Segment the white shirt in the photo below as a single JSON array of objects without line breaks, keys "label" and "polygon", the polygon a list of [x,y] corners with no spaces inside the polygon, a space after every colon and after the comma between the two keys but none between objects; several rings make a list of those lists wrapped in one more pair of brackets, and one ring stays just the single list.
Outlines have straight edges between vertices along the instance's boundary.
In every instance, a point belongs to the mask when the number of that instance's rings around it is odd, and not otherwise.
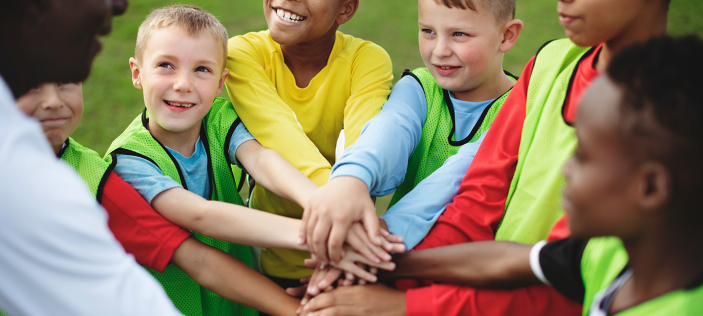
[{"label": "white shirt", "polygon": [[17,110],[15,102],[4,80],[0,76],[0,310],[12,315],[180,315],[157,282],[125,252],[109,230],[106,213],[91,195],[86,185],[72,169],[57,160],[45,138],[40,125]]}]

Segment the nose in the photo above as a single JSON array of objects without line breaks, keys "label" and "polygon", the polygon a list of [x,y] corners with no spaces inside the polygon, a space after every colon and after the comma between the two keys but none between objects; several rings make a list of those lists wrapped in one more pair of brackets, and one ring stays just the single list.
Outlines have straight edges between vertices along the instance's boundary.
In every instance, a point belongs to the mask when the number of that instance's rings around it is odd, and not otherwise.
[{"label": "nose", "polygon": [[118,16],[123,14],[126,10],[128,6],[128,1],[126,0],[112,0],[112,7],[113,7],[112,11],[112,15],[114,16]]},{"label": "nose", "polygon": [[445,38],[438,38],[437,41],[436,45],[433,51],[433,53],[436,57],[441,59],[442,58],[450,57],[452,55],[452,51],[449,45],[449,40]]},{"label": "nose", "polygon": [[58,90],[58,86],[52,83],[50,84],[46,84],[42,85],[41,90],[42,103],[41,104],[42,109],[48,110],[51,109],[57,109],[62,107],[63,103],[59,96]]},{"label": "nose", "polygon": [[191,92],[192,88],[191,77],[189,72],[185,71],[181,71],[181,72],[176,78],[173,88],[175,91],[183,93],[187,93]]}]

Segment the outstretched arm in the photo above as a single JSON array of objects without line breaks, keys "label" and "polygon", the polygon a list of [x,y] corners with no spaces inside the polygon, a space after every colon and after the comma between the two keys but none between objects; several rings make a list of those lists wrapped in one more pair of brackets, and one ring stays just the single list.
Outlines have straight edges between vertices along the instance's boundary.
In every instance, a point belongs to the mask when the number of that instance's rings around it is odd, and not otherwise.
[{"label": "outstretched arm", "polygon": [[237,158],[247,171],[256,181],[260,185],[278,195],[303,207],[306,207],[311,196],[319,187],[300,172],[284,158],[274,150],[264,148],[257,140],[249,140],[238,147],[236,154]]},{"label": "outstretched arm", "polygon": [[233,204],[215,201],[209,201],[196,194],[179,187],[174,187],[158,194],[152,201],[153,208],[168,220],[184,228],[198,232],[209,237],[230,242],[254,246],[306,250],[308,246],[295,243],[300,222],[301,221],[256,210]]},{"label": "outstretched arm", "polygon": [[188,238],[177,249],[172,259],[172,263],[178,267],[199,284],[211,291],[225,298],[271,315],[295,315],[295,311],[299,306],[299,300],[291,297],[282,289],[264,276],[221,250],[206,245],[192,238]]},{"label": "outstretched arm", "polygon": [[395,255],[394,261],[398,267],[393,271],[379,271],[379,278],[414,278],[475,287],[514,287],[541,283],[534,274],[530,266],[530,251],[533,246],[503,241],[485,241],[453,245]]}]

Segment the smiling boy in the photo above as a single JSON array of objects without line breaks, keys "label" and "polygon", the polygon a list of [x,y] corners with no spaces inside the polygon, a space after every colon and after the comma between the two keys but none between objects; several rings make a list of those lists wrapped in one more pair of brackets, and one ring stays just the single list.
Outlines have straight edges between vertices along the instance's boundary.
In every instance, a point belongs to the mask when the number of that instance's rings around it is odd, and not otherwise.
[{"label": "smiling boy", "polygon": [[[359,6],[359,0],[303,0],[299,1],[263,0],[263,9],[269,30],[232,37],[229,42],[228,68],[232,71],[226,81],[228,93],[237,112],[250,131],[263,146],[276,151],[317,185],[324,185],[329,179],[331,166],[335,161],[335,145],[343,127],[346,148],[355,142],[363,125],[380,111],[390,92],[392,77],[391,59],[379,45],[337,32],[338,27],[351,19]],[[303,260],[309,257],[308,253],[269,248],[261,250],[261,270],[284,287],[300,285],[299,279],[312,273],[303,264]],[[301,218],[303,212],[300,207],[263,188],[257,182],[251,202],[252,207],[288,217]],[[373,226],[369,231],[372,236],[378,235],[377,216],[374,212],[366,214],[365,223]]]},{"label": "smiling boy", "polygon": [[[108,162],[116,161],[115,172],[138,191],[151,206],[168,220],[184,228],[195,231],[196,239],[226,252],[245,263],[244,275],[256,275],[250,247],[237,244],[307,250],[307,245],[295,242],[301,221],[243,207],[232,171],[240,166],[261,184],[291,201],[304,205],[316,186],[274,151],[262,147],[248,132],[227,100],[218,98],[229,71],[225,67],[227,32],[215,17],[199,8],[186,5],[176,5],[154,10],[140,26],[134,58],[130,58],[133,86],[143,90],[145,109],[111,145],[106,156]],[[189,315],[213,315],[250,314],[255,312],[201,288],[175,267],[169,265],[163,274],[151,272],[163,285],[181,311]],[[360,257],[348,262],[349,269],[358,271],[357,275],[370,277],[367,272],[355,266],[352,261],[372,262]],[[255,282],[238,284],[240,288],[261,285]],[[268,296],[258,296],[258,303],[268,300]],[[379,263],[375,266],[388,268],[390,263]],[[354,251],[347,248],[348,255]]]},{"label": "smiling boy", "polygon": [[[407,247],[412,248],[423,238],[443,209],[457,193],[459,183],[469,166],[481,142],[517,78],[502,70],[503,57],[518,40],[523,22],[514,19],[515,0],[488,1],[440,0],[419,0],[418,4],[419,14],[419,45],[421,55],[426,67],[406,72],[401,80],[397,83],[379,115],[366,124],[357,143],[346,150],[333,168],[331,181],[313,196],[310,208],[310,221],[317,224],[311,237],[318,258],[327,260],[327,245],[318,248],[320,236],[327,236],[325,222],[332,221],[332,234],[344,233],[344,223],[338,219],[347,212],[346,220],[356,219],[358,212],[375,211],[369,195],[382,196],[395,191],[389,210],[383,217],[390,231],[403,237]],[[328,246],[330,259],[337,260],[341,243],[331,239]]]}]

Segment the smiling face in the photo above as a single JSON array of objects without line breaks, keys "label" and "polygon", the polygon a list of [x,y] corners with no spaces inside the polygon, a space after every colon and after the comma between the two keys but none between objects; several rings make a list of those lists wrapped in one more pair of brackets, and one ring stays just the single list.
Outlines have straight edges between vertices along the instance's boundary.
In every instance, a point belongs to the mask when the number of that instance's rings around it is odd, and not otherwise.
[{"label": "smiling face", "polygon": [[577,149],[573,156],[567,161],[562,170],[567,182],[563,190],[563,200],[562,205],[568,216],[572,236],[576,238],[584,238],[607,235],[613,235],[625,238],[636,235],[641,226],[642,218],[637,208],[638,190],[643,187],[638,172],[640,162],[633,158],[634,154],[630,148],[624,144],[622,133],[617,130],[620,119],[619,105],[623,96],[620,91],[607,77],[601,77],[595,81],[584,96],[580,106],[576,126],[578,141]]},{"label": "smiling face", "polygon": [[[358,4],[358,0],[301,0],[297,1],[283,0],[263,0],[263,7],[265,16],[272,39],[281,45],[292,45],[310,42],[320,38],[324,35],[336,31],[337,27],[352,18]],[[354,4],[352,12],[348,12],[349,6]]]},{"label": "smiling face", "polygon": [[152,133],[158,133],[162,130],[177,133],[199,131],[201,121],[211,108],[214,98],[220,95],[228,70],[222,71],[223,59],[223,47],[214,36],[206,32],[191,37],[178,27],[172,26],[156,30],[150,37],[140,60],[130,59],[133,83],[138,88],[143,90],[145,104],[149,112],[150,120],[149,127]]},{"label": "smiling face", "polygon": [[565,28],[566,34],[574,43],[582,47],[595,46],[601,43],[606,42],[628,33],[636,33],[639,27],[636,22],[651,5],[652,1],[642,0],[559,0],[557,9],[560,24]]},{"label": "smiling face", "polygon": [[469,9],[449,8],[442,4],[438,4],[433,0],[419,0],[419,43],[421,55],[426,66],[442,88],[454,92],[454,96],[461,99],[461,92],[471,91],[482,85],[487,80],[497,73],[502,73],[502,67],[503,55],[501,51],[504,25],[500,25],[496,22],[496,18],[477,1],[476,6],[478,12]]},{"label": "smiling face", "polygon": [[81,119],[83,110],[83,97],[81,83],[66,83],[62,84],[48,83],[32,89],[17,100],[18,107],[23,113],[36,119],[41,123],[44,132],[47,139],[54,149],[55,153],[58,153],[66,139],[70,136],[77,127]]}]

